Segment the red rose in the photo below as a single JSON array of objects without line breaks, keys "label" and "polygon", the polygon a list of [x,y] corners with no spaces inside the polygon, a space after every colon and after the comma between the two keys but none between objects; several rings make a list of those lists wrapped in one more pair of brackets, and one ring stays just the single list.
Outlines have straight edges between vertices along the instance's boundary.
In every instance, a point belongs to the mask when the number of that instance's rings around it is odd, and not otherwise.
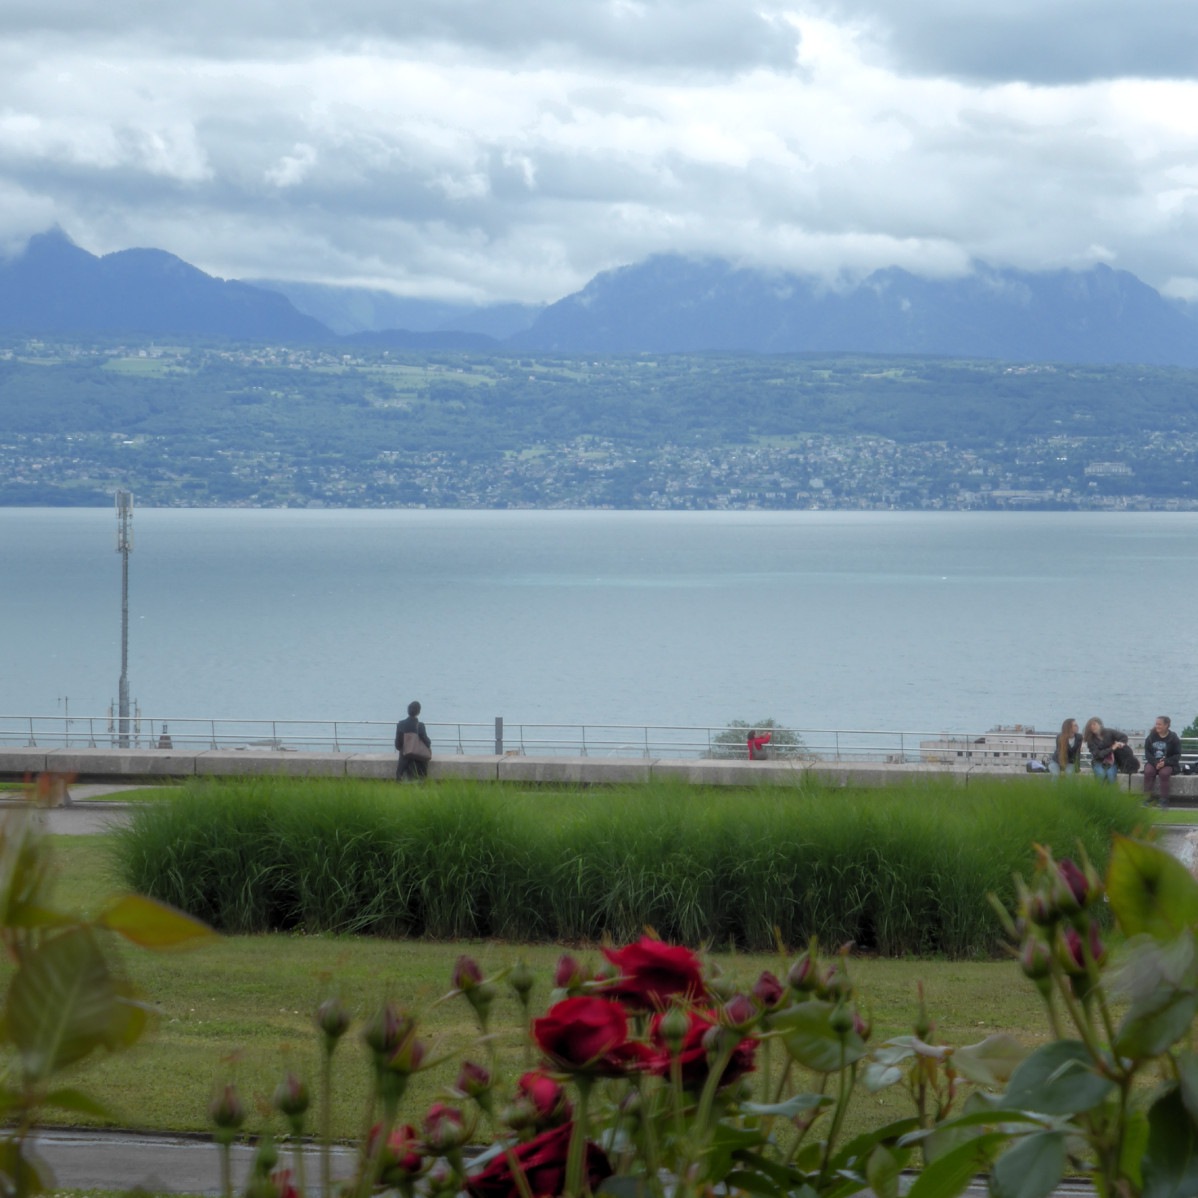
[{"label": "red rose", "polygon": [[570,1120],[572,1112],[564,1088],[558,1081],[539,1071],[531,1071],[523,1074],[517,1082],[517,1100],[524,1099],[529,1103],[535,1113],[536,1125],[542,1130]]},{"label": "red rose", "polygon": [[618,1003],[597,996],[573,996],[558,1002],[542,1017],[533,1022],[533,1034],[538,1044],[554,1066],[569,1072],[583,1072],[615,1076],[623,1073],[636,1058],[637,1046],[629,1044],[627,1018],[623,1009]]},{"label": "red rose", "polygon": [[[689,1022],[678,1056],[681,1066],[681,1079],[684,1090],[698,1090],[706,1082],[709,1072],[708,1052],[704,1040],[708,1032],[719,1026],[711,1013],[692,1010],[686,1012]],[[735,1081],[754,1069],[754,1056],[757,1042],[749,1037],[738,1042],[721,1076],[719,1085],[723,1086]],[[648,1065],[649,1070],[656,1075],[667,1078],[671,1077],[671,1054],[661,1031],[661,1024],[663,1016],[659,1014],[652,1019],[650,1027],[650,1040],[655,1051]]]},{"label": "red rose", "polygon": [[604,949],[604,955],[619,971],[620,976],[605,990],[632,1009],[658,1011],[664,1009],[673,995],[681,995],[690,1000],[698,999],[705,991],[700,962],[694,953],[685,947],[671,945],[643,936],[639,941],[620,949]]},{"label": "red rose", "polygon": [[269,1180],[273,1184],[275,1194],[280,1198],[299,1198],[298,1192],[292,1181],[292,1174],[290,1169],[280,1169],[271,1173]]},{"label": "red rose", "polygon": [[[414,1128],[410,1125],[401,1125],[394,1128],[380,1152],[379,1181],[385,1185],[397,1186],[416,1176],[421,1172],[425,1162],[420,1141]],[[375,1124],[367,1135],[366,1152],[368,1157],[373,1155],[382,1129],[380,1124]]]},{"label": "red rose", "polygon": [[[556,1198],[564,1193],[568,1151],[573,1125],[568,1123],[544,1132],[524,1144],[515,1147],[512,1152],[527,1182],[527,1192],[539,1198]],[[507,1154],[500,1154],[491,1160],[480,1173],[466,1179],[466,1191],[474,1198],[519,1198],[521,1191],[513,1174]],[[586,1176],[586,1188],[593,1192],[604,1180],[612,1175],[612,1169],[604,1151],[589,1141],[585,1147],[584,1169]]]}]

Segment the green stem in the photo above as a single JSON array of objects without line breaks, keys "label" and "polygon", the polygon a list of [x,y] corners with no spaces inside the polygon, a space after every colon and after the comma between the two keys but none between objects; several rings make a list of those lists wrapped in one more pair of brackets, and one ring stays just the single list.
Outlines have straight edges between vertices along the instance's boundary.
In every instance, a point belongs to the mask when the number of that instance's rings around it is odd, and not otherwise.
[{"label": "green stem", "polygon": [[566,1193],[574,1198],[579,1198],[586,1192],[584,1172],[585,1148],[588,1136],[589,1100],[593,1079],[580,1075],[576,1080],[579,1098],[568,1151],[566,1177]]},{"label": "green stem", "polygon": [[533,1198],[527,1178],[510,1141],[505,1141],[503,1147],[508,1166],[521,1198]]},{"label": "green stem", "polygon": [[331,1145],[332,1057],[332,1046],[326,1043],[322,1057],[320,1085],[320,1170],[323,1195],[328,1198],[332,1195]]},{"label": "green stem", "polygon": [[855,1081],[856,1065],[846,1068],[845,1062],[846,1048],[842,1038],[840,1054],[841,1063],[838,1073],[838,1092],[831,1125],[826,1140],[821,1166],[821,1174],[825,1173],[835,1145],[836,1140],[847,1113],[848,1099]]},{"label": "green stem", "polygon": [[306,1196],[307,1192],[306,1187],[305,1146],[302,1136],[297,1134],[293,1146],[293,1155],[296,1178],[296,1188],[299,1195]]},{"label": "green stem", "polygon": [[231,1143],[223,1139],[220,1145],[220,1164],[221,1192],[224,1198],[232,1198]]}]

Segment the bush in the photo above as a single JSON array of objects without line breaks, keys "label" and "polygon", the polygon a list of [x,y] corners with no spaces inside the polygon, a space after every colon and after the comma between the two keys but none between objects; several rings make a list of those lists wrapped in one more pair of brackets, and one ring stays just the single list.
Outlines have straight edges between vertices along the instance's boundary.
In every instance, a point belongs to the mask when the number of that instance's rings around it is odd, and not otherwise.
[{"label": "bush", "polygon": [[449,782],[414,788],[345,780],[195,781],[177,800],[144,808],[114,842],[123,883],[232,933],[290,930],[443,938],[493,937],[534,942],[635,938],[646,926],[679,943],[731,945],[751,951],[818,939],[891,955],[930,953],[959,957],[989,956],[997,952],[1000,931],[986,902],[989,892],[1012,901],[1012,879],[1033,841],[1067,854],[1079,844],[1100,862],[1113,831],[1129,831],[1138,813],[1121,793],[1090,785],[1046,787],[1039,779],[1019,778],[960,786],[938,780],[877,790],[837,790],[821,786],[704,790],[670,783],[585,791],[527,791],[496,784]]},{"label": "bush", "polygon": [[745,759],[747,754],[747,733],[752,730],[762,733],[767,732],[771,734],[767,756],[792,760],[801,760],[809,757],[800,733],[782,727],[772,719],[764,719],[753,723],[737,720],[731,721],[727,727],[712,739],[708,757],[719,759]]}]

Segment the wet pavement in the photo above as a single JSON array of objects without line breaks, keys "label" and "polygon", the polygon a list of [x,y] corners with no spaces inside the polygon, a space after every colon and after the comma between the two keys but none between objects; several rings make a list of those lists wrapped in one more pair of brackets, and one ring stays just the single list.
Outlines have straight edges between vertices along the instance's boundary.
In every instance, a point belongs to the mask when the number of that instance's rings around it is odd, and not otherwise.
[{"label": "wet pavement", "polygon": [[[57,1188],[120,1190],[140,1189],[153,1193],[219,1195],[221,1191],[219,1148],[208,1140],[176,1136],[96,1131],[45,1131],[35,1134],[33,1155],[49,1170]],[[240,1143],[232,1147],[232,1181],[239,1190],[245,1185],[254,1151]],[[356,1155],[353,1149],[338,1147],[333,1149],[332,1174],[335,1183],[351,1175]],[[316,1148],[307,1148],[303,1157],[309,1195],[320,1194],[320,1157]],[[295,1169],[291,1147],[281,1145],[278,1167]]]}]

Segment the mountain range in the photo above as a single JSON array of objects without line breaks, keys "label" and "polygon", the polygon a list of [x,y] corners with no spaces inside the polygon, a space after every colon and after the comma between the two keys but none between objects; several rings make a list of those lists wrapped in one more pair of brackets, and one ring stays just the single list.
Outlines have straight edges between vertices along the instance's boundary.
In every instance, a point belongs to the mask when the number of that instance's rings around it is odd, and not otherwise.
[{"label": "mountain range", "polygon": [[547,306],[508,304],[474,306],[399,297],[377,291],[265,280],[251,282],[216,279],[161,249],[130,249],[97,257],[57,229],[32,237],[22,253],[0,261],[0,334],[189,336],[265,342],[358,344],[399,349],[483,352],[633,354],[724,352],[777,353],[854,352],[1105,364],[1126,363],[1198,367],[1198,322],[1189,306],[1167,299],[1131,274],[1099,265],[1084,271],[1025,272],[976,263],[969,275],[931,280],[892,266],[839,289],[814,277],[742,267],[723,260],[661,255],[597,275],[582,290]]}]

